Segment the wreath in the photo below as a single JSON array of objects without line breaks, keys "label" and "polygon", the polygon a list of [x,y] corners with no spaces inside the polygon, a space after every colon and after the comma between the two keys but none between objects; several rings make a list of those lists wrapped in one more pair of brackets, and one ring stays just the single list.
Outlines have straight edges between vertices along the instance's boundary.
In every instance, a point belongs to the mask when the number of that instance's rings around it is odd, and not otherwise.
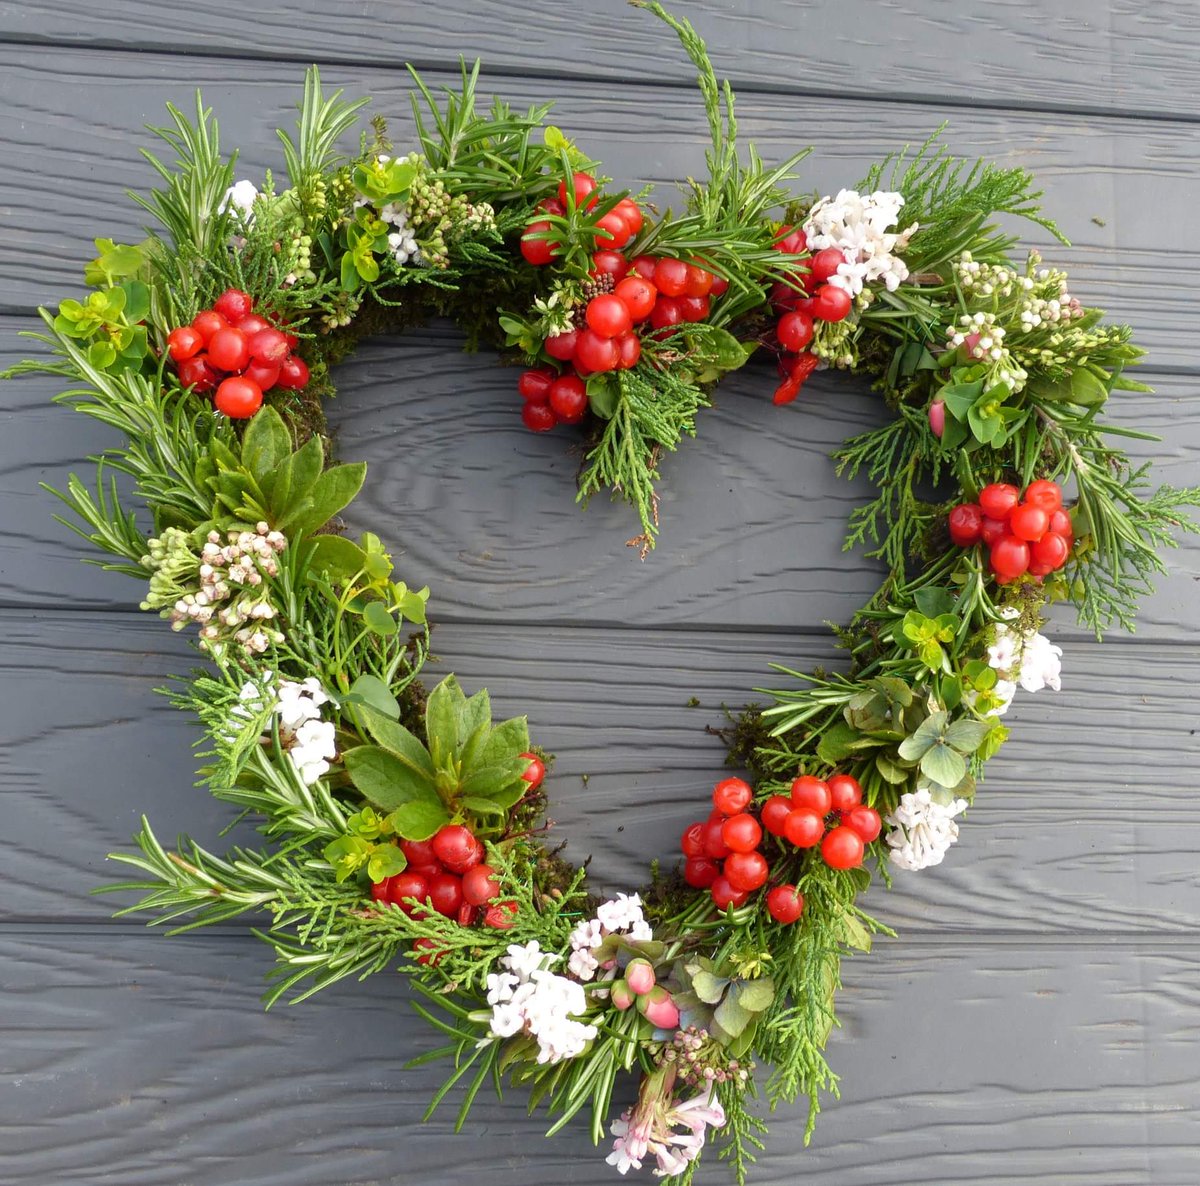
[{"label": "wreath", "polygon": [[[792,192],[802,153],[772,168],[737,144],[733,91],[717,78],[695,30],[655,4],[638,4],[671,25],[695,65],[711,135],[706,180],[688,182],[678,215],[614,187],[540,109],[477,105],[478,64],[439,97],[413,72],[417,150],[399,156],[376,118],[349,159],[339,152],[364,103],[323,94],[315,67],[308,72],[296,135],[280,132],[289,184],[238,182],[206,108],[158,130],[175,160],[148,158],[162,184],[137,201],[162,225],[138,246],[98,239],[86,296],[42,313],[52,354],[14,368],[62,377],[62,402],[121,431],[126,443],[99,456],[93,486],[74,477],[60,494],[81,536],[110,556],[103,566],[149,582],[142,606],[194,634],[205,667],[175,681],[168,695],[203,723],[208,790],[258,822],[263,845],[219,855],[187,839],[168,849],[145,821],[134,853],[114,856],[136,871],[134,906],[181,931],[255,912],[277,960],[267,1004],[402,964],[419,1014],[444,1036],[449,1073],[430,1110],[460,1085],[459,1127],[485,1084],[520,1083],[560,1128],[582,1112],[620,1174],[649,1163],[658,1175],[689,1183],[708,1140],[742,1184],[766,1128],[752,1101],[808,1101],[808,1139],[823,1095],[838,1090],[825,1054],[842,958],[887,929],[858,905],[871,876],[937,865],[955,840],[984,766],[1008,736],[1001,719],[1018,689],[1059,688],[1061,650],[1040,633],[1047,604],[1068,599],[1096,634],[1131,617],[1200,489],[1147,489],[1146,469],[1131,466],[1102,414],[1113,393],[1149,390],[1125,375],[1143,351],[1069,293],[1066,275],[1031,253],[1022,265],[997,216],[1020,216],[1056,233],[1025,170],[953,160],[934,140],[882,162],[854,187],[826,197]],[[494,723],[486,690],[467,695],[451,675],[428,691],[417,679],[428,653],[427,593],[401,581],[379,536],[345,536],[337,517],[362,487],[365,465],[333,463],[323,412],[335,366],[365,335],[450,315],[469,337],[521,362],[519,415],[533,432],[579,424],[584,446],[578,500],[607,488],[634,506],[643,558],[660,530],[655,490],[662,456],[691,434],[718,378],[760,357],[778,367],[775,403],[790,403],[816,368],[868,374],[893,418],[841,446],[838,472],[869,476],[876,496],[851,514],[847,542],[885,565],[880,589],[840,632],[845,671],[778,671],[792,683],[726,724],[730,763],[752,778],[724,777],[681,840],[682,871],[657,870],[643,893],[599,900],[546,838],[545,754],[532,744],[524,717]],[[614,1117],[613,1094],[624,1075],[640,1076],[635,1102]],[[129,486],[151,514],[148,530],[126,503]]]}]

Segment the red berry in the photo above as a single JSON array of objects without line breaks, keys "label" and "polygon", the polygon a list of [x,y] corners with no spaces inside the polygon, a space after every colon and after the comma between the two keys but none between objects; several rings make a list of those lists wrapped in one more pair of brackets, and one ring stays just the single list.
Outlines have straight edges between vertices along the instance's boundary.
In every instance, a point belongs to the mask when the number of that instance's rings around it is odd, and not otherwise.
[{"label": "red berry", "polygon": [[550,263],[554,257],[559,246],[557,242],[547,238],[532,238],[528,236],[538,235],[549,230],[551,224],[545,220],[537,220],[527,225],[521,240],[520,249],[525,260],[532,265],[539,266]]},{"label": "red berry", "polygon": [[548,394],[550,407],[560,422],[567,424],[575,424],[582,420],[588,408],[588,399],[585,383],[575,375],[565,375],[553,381]]},{"label": "red berry", "polygon": [[212,309],[228,320],[231,324],[235,324],[251,313],[253,306],[253,298],[248,294],[240,290],[229,288],[213,303]]},{"label": "red berry", "polygon": [[496,929],[509,929],[515,924],[518,908],[518,904],[514,899],[487,907],[484,917],[484,925]]},{"label": "red berry", "polygon": [[969,547],[978,543],[982,537],[984,518],[981,508],[977,504],[967,503],[951,509],[948,520],[949,532],[952,542],[959,547]]},{"label": "red berry", "polygon": [[668,330],[678,325],[684,321],[683,311],[679,299],[660,296],[657,300],[650,316],[650,322],[653,329],[658,330]]},{"label": "red berry", "polygon": [[801,775],[795,779],[791,785],[791,800],[793,808],[806,808],[823,817],[832,810],[832,797],[829,785],[824,781],[810,775]]},{"label": "red berry", "polygon": [[217,330],[228,327],[228,323],[225,318],[218,313],[211,310],[205,310],[196,315],[191,324],[200,335],[206,347]]},{"label": "red berry", "polygon": [[844,813],[862,802],[863,796],[862,787],[854,777],[846,774],[834,774],[827,780],[830,790],[833,810]]},{"label": "red berry", "polygon": [[264,393],[268,392],[278,384],[282,369],[280,365],[266,362],[253,358],[241,373],[242,377],[257,384]]},{"label": "red berry", "polygon": [[861,838],[865,844],[873,842],[880,834],[882,823],[879,813],[867,806],[860,804],[845,812],[842,818],[842,824],[856,832]]},{"label": "red berry", "polygon": [[714,275],[709,297],[715,299],[723,295],[729,289],[729,281],[725,277]]},{"label": "red berry", "polygon": [[[581,368],[589,372],[606,372],[616,369],[620,357],[615,343],[611,337],[603,337],[590,328],[580,332],[575,351],[575,362]],[[627,319],[629,314],[621,302],[614,297],[614,301],[622,310]]]},{"label": "red berry", "polygon": [[218,369],[228,372],[241,372],[250,361],[250,351],[245,335],[238,329],[227,326],[217,329],[208,342],[208,351],[210,363]]},{"label": "red berry", "polygon": [[765,884],[769,875],[769,867],[766,858],[757,851],[734,851],[724,861],[723,874],[735,891],[753,892]]},{"label": "red berry", "polygon": [[736,890],[725,875],[719,875],[711,885],[710,891],[713,901],[719,910],[723,911],[730,906],[739,907],[745,903],[748,897],[748,892]]},{"label": "red berry", "polygon": [[809,249],[806,234],[803,229],[789,226],[782,226],[775,235],[774,242],[775,249],[781,252],[791,254],[803,254]]},{"label": "red berry", "polygon": [[460,863],[465,869],[470,862],[471,855],[475,852],[476,838],[469,828],[460,824],[446,824],[432,837],[431,846],[433,854],[441,863],[452,869]]},{"label": "red berry", "polygon": [[703,826],[704,832],[704,855],[713,860],[723,860],[732,852],[723,839],[723,821],[719,818],[707,820]]},{"label": "red berry", "polygon": [[637,275],[632,275],[620,280],[615,289],[614,294],[626,307],[632,320],[637,323],[650,316],[655,304],[657,290],[651,281]]},{"label": "red berry", "polygon": [[825,831],[825,823],[823,815],[808,808],[794,808],[784,820],[784,837],[798,848],[810,848],[818,843]]},{"label": "red berry", "polygon": [[[288,356],[290,351],[287,336],[277,329],[269,327],[252,334],[247,340],[249,354],[256,359],[281,364]],[[215,343],[219,335],[214,335],[213,343]]]},{"label": "red berry", "polygon": [[591,209],[599,199],[596,180],[589,174],[584,172],[574,172],[571,179],[560,182],[558,188],[558,200],[565,209],[569,207],[571,197],[578,208]]},{"label": "red berry", "polygon": [[389,879],[389,900],[411,916],[419,916],[424,913],[409,903],[406,899],[414,899],[422,904],[428,901],[430,885],[428,877],[408,869]]},{"label": "red berry", "polygon": [[702,857],[704,853],[704,822],[695,822],[686,828],[681,838],[681,850],[685,857],[692,858]]},{"label": "red berry", "polygon": [[1029,504],[1040,507],[1050,515],[1062,507],[1062,490],[1056,482],[1049,480],[1037,480],[1029,484],[1025,492],[1025,501]]},{"label": "red berry", "polygon": [[203,340],[199,332],[191,326],[183,326],[171,331],[167,338],[167,349],[172,360],[178,363],[191,358],[199,352],[203,346]]},{"label": "red berry", "polygon": [[428,893],[429,902],[436,912],[447,917],[455,917],[463,903],[463,892],[461,876],[451,872],[438,874],[430,879]]},{"label": "red berry", "polygon": [[829,322],[837,322],[843,320],[850,312],[852,301],[850,295],[842,288],[829,284],[824,284],[816,289],[813,296],[812,315],[814,319]]},{"label": "red berry", "polygon": [[787,312],[780,318],[777,328],[777,336],[782,347],[789,352],[798,353],[806,347],[812,340],[814,329],[812,318],[805,313],[797,312]]},{"label": "red berry", "polygon": [[586,314],[587,324],[594,333],[603,338],[612,338],[632,330],[633,321],[630,311],[624,302],[614,293],[605,293],[592,298],[587,305]]},{"label": "red berry", "polygon": [[1070,516],[1065,510],[1059,509],[1051,513],[1049,523],[1049,532],[1063,536],[1067,541],[1069,545],[1074,537],[1072,524]]},{"label": "red berry", "polygon": [[560,361],[569,361],[573,358],[579,335],[578,331],[573,330],[545,339],[544,346],[546,352],[553,358]]},{"label": "red berry", "polygon": [[1028,570],[1031,557],[1028,543],[1010,534],[1003,536],[992,545],[990,552],[990,565],[996,576],[1007,581],[1020,576]]},{"label": "red berry", "polygon": [[653,281],[654,275],[658,261],[657,257],[644,254],[635,257],[632,262],[633,271],[645,279]]},{"label": "red berry", "polygon": [[548,368],[536,368],[524,371],[518,379],[518,392],[526,402],[537,404],[548,404],[551,387],[558,378],[557,372]]},{"label": "red berry", "polygon": [[653,280],[659,292],[666,297],[679,297],[685,293],[687,285],[688,265],[679,259],[663,258],[657,260]]},{"label": "red berry", "polygon": [[694,323],[702,321],[708,317],[710,310],[709,298],[705,296],[698,297],[685,295],[676,299],[684,321]]},{"label": "red berry", "polygon": [[641,342],[636,333],[632,331],[621,335],[614,340],[618,350],[618,369],[624,370],[631,369],[638,364],[641,353]]},{"label": "red berry", "polygon": [[795,885],[786,884],[775,887],[768,892],[765,899],[767,910],[775,921],[785,925],[792,924],[800,918],[804,907],[804,898]]},{"label": "red berry", "polygon": [[834,828],[826,835],[821,845],[821,854],[826,864],[835,869],[851,869],[862,864],[865,848],[862,837],[853,829],[844,826]]},{"label": "red berry", "polygon": [[500,893],[500,885],[492,868],[485,864],[478,864],[466,871],[462,878],[462,890],[464,901],[473,906],[483,906]]},{"label": "red berry", "polygon": [[370,890],[370,897],[376,902],[382,904],[386,904],[390,901],[389,894],[389,887],[393,879],[387,878],[381,881],[373,883]]},{"label": "red berry", "polygon": [[521,414],[522,421],[529,430],[538,433],[550,431],[555,427],[558,421],[556,416],[549,406],[525,403],[522,407]]},{"label": "red berry", "polygon": [[726,817],[736,815],[745,811],[753,800],[753,791],[748,783],[738,778],[728,778],[717,783],[713,791],[713,801],[716,811]]},{"label": "red berry", "polygon": [[685,881],[689,886],[699,889],[709,889],[720,875],[720,867],[714,860],[701,856],[687,859],[684,866],[683,875]]},{"label": "red berry", "polygon": [[762,827],[768,832],[776,836],[784,835],[785,820],[793,809],[794,805],[789,799],[779,795],[769,797],[763,804],[760,813]]},{"label": "red berry", "polygon": [[988,517],[1006,522],[1013,509],[1018,505],[1020,498],[1019,491],[1015,486],[1005,483],[993,483],[983,488],[980,492],[978,502],[984,515]]},{"label": "red berry", "polygon": [[625,219],[614,209],[597,219],[595,224],[597,245],[606,248],[616,250],[625,246],[632,237],[632,233]]},{"label": "red berry", "polygon": [[206,393],[210,391],[216,386],[217,378],[216,372],[209,366],[206,355],[196,355],[179,363],[177,369],[180,382],[184,387],[190,387],[197,393]]},{"label": "red berry", "polygon": [[542,212],[556,216],[563,216],[566,212],[566,208],[562,202],[556,197],[549,197],[542,200],[538,203],[537,209]]},{"label": "red berry", "polygon": [[796,311],[804,311],[811,317],[811,301],[804,292],[798,290],[785,282],[775,282],[770,291],[770,303],[777,312]]},{"label": "red berry", "polygon": [[625,197],[618,202],[614,208],[615,212],[619,213],[630,229],[631,235],[636,236],[642,230],[644,223],[644,217],[638,204],[631,197]]},{"label": "red berry", "polygon": [[740,813],[726,819],[722,826],[722,838],[727,847],[734,853],[748,853],[754,851],[762,840],[763,833],[759,822],[749,813]]},{"label": "red berry", "polygon": [[1013,535],[1028,542],[1036,541],[1046,534],[1049,526],[1049,513],[1039,506],[1023,503],[1014,508],[1009,517],[1008,526]]},{"label": "red berry", "polygon": [[593,266],[590,273],[594,278],[603,275],[610,275],[614,277],[614,282],[618,282],[628,274],[631,266],[629,261],[623,253],[613,250],[599,250],[593,256]]},{"label": "red berry", "polygon": [[1031,545],[1031,562],[1030,571],[1034,571],[1032,566],[1045,567],[1052,571],[1062,568],[1069,556],[1070,546],[1067,540],[1057,533],[1050,532]]},{"label": "red berry", "polygon": [[251,417],[261,406],[263,399],[262,389],[251,380],[240,376],[233,376],[223,380],[217,388],[214,402],[217,410],[233,419],[243,419]]},{"label": "red berry", "polygon": [[433,938],[423,937],[415,940],[413,944],[413,950],[423,952],[417,958],[417,963],[428,966],[436,966],[444,955],[444,951],[438,947],[437,943]]},{"label": "red berry", "polygon": [[1007,533],[1007,524],[1004,520],[990,518],[985,515],[982,519],[981,524],[980,538],[984,544],[990,547]]},{"label": "red berry", "polygon": [[822,282],[829,280],[832,276],[836,275],[839,267],[846,262],[844,250],[836,247],[829,247],[818,251],[813,255],[809,266],[811,274],[815,281]]},{"label": "red berry", "polygon": [[432,840],[415,841],[406,839],[400,839],[400,847],[407,860],[409,867],[434,867],[440,871],[441,862],[434,851]]},{"label": "red berry", "polygon": [[697,265],[689,264],[687,270],[684,295],[688,297],[707,297],[711,292],[714,278],[712,273]]},{"label": "red berry", "polygon": [[543,761],[535,754],[531,752],[524,752],[518,756],[527,760],[529,764],[521,776],[529,785],[529,790],[535,790],[540,787],[545,777],[546,770]]},{"label": "red berry", "polygon": [[236,325],[248,338],[259,331],[264,329],[273,328],[268,321],[256,314],[251,313],[237,320]]}]

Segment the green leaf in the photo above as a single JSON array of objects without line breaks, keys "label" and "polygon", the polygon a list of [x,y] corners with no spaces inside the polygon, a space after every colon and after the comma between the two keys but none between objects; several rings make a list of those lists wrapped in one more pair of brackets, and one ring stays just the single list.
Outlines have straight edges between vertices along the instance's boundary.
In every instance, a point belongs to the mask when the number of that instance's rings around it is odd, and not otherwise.
[{"label": "green leaf", "polygon": [[847,912],[843,912],[838,922],[839,937],[842,942],[854,949],[864,952],[870,952],[872,944],[872,938],[868,929],[853,915]]},{"label": "green leaf", "polygon": [[[310,555],[309,563],[315,571],[328,573],[332,578],[348,581],[363,569],[366,562],[366,555],[359,546],[345,537],[334,535],[313,536],[313,549]],[[257,421],[257,416],[251,423]]]},{"label": "green leaf", "polygon": [[717,1006],[714,1012],[713,1020],[720,1029],[731,1038],[737,1038],[754,1019],[754,1014],[740,1005],[732,992]]},{"label": "green leaf", "polygon": [[695,970],[689,969],[693,991],[700,1000],[711,1005],[716,1005],[722,1000],[730,983],[728,979],[714,974],[698,966]]},{"label": "green leaf", "polygon": [[936,397],[942,399],[949,414],[957,420],[965,420],[970,410],[978,400],[983,390],[983,379],[968,383],[949,384],[940,389]]},{"label": "green leaf", "polygon": [[461,794],[473,797],[486,798],[507,808],[515,804],[529,787],[520,776],[529,763],[518,759],[492,765],[479,765],[461,779],[459,790]]},{"label": "green leaf", "polygon": [[824,762],[834,765],[838,764],[859,748],[862,740],[861,733],[843,720],[835,723],[821,736],[817,749],[817,756]]},{"label": "green leaf", "polygon": [[[398,720],[400,713],[399,705],[386,683],[378,677],[368,674],[363,674],[356,678],[346,699],[353,703],[362,703],[387,718]],[[366,724],[372,732],[370,715]]]},{"label": "green leaf", "polygon": [[900,785],[905,783],[910,779],[910,770],[900,766],[889,756],[881,752],[875,756],[875,765],[881,777],[891,785]]},{"label": "green leaf", "polygon": [[458,805],[465,810],[484,815],[504,816],[511,805],[503,805],[491,799],[479,796],[469,795],[461,795],[457,800]]},{"label": "green leaf", "polygon": [[[404,871],[407,866],[407,860],[402,850],[396,845],[389,843],[385,844],[377,844],[372,852],[367,865],[368,876],[372,882],[379,882]],[[417,839],[415,836],[406,838]]]},{"label": "green leaf", "polygon": [[366,473],[366,463],[359,462],[335,466],[322,473],[314,485],[307,507],[296,515],[291,525],[292,531],[307,534],[320,528],[349,504],[361,489]]},{"label": "green leaf", "polygon": [[274,407],[268,405],[250,420],[243,437],[241,453],[242,463],[260,484],[265,480],[270,472],[292,453],[291,436],[281,415]]},{"label": "green leaf", "polygon": [[954,596],[950,590],[941,586],[926,586],[917,590],[914,595],[914,601],[921,614],[928,618],[937,618],[943,615],[952,614],[954,610]]},{"label": "green leaf", "polygon": [[364,622],[371,632],[382,637],[391,637],[398,633],[399,628],[394,618],[388,613],[383,604],[377,601],[369,601],[365,607],[363,613]]},{"label": "green leaf", "polygon": [[429,800],[412,800],[394,810],[391,817],[397,833],[402,837],[409,840],[418,841],[429,839],[442,827],[450,822],[451,817],[440,799]]},{"label": "green leaf", "polygon": [[1085,367],[1077,367],[1070,375],[1055,381],[1045,380],[1039,381],[1032,392],[1037,398],[1051,402],[1065,402],[1088,408],[1101,406],[1108,399],[1108,389],[1104,382],[1096,375]]},{"label": "green leaf", "polygon": [[737,982],[735,988],[738,1002],[741,1007],[753,1013],[763,1012],[771,1005],[775,998],[775,987],[773,979],[768,976],[756,979]]},{"label": "green leaf", "polygon": [[599,372],[587,377],[586,386],[589,403],[592,412],[602,419],[609,420],[615,414],[620,397],[620,389],[619,382],[614,375]]},{"label": "green leaf", "polygon": [[967,771],[965,760],[962,755],[940,740],[935,742],[921,757],[920,768],[927,777],[943,786],[952,787],[961,781]]},{"label": "green leaf", "polygon": [[428,696],[425,712],[426,733],[434,765],[440,768],[446,766],[459,753],[459,710],[467,701],[453,673],[441,681]]},{"label": "green leaf", "polygon": [[345,765],[355,786],[366,799],[381,810],[395,814],[397,809],[416,802],[435,805],[444,812],[444,807],[431,781],[411,764],[390,751],[374,746],[361,746],[348,750],[344,755]]},{"label": "green leaf", "polygon": [[479,759],[480,765],[493,766],[509,761],[516,761],[519,754],[529,751],[530,745],[527,717],[521,716],[504,721],[495,726],[482,749]]},{"label": "green leaf", "polygon": [[120,287],[125,294],[124,317],[127,324],[131,325],[144,321],[150,314],[150,291],[147,285],[137,280],[127,280]]},{"label": "green leaf", "polygon": [[961,752],[967,754],[972,753],[979,748],[993,727],[991,723],[968,718],[963,718],[951,724],[945,734],[946,742]]},{"label": "green leaf", "polygon": [[393,756],[405,764],[416,775],[432,786],[436,781],[436,769],[429,751],[421,740],[399,723],[369,710],[366,716],[367,730],[371,737]]}]

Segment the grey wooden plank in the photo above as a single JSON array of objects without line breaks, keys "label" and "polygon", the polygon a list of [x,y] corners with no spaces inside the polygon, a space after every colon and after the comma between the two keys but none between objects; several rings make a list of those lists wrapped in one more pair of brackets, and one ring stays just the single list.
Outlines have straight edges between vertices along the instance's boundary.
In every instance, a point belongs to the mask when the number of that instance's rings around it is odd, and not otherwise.
[{"label": "grey wooden plank", "polygon": [[[514,370],[497,366],[491,355],[463,356],[454,330],[439,326],[398,339],[368,343],[341,371],[342,396],[330,409],[342,456],[369,462],[368,486],[348,517],[354,530],[374,529],[395,549],[405,579],[432,586],[439,620],[719,625],[724,628],[821,629],[825,620],[844,620],[872,593],[880,576],[875,563],[839,550],[848,515],[871,495],[868,482],[838,480],[827,455],[846,437],[882,422],[880,402],[855,379],[817,377],[799,402],[782,410],[771,405],[772,372],[758,364],[720,385],[715,408],[701,414],[699,435],[663,464],[662,542],[646,563],[623,544],[637,528],[630,508],[600,496],[585,512],[573,503],[579,458],[573,429],[534,437],[519,422]],[[80,566],[84,543],[52,518],[61,506],[36,488],[38,480],[62,488],[70,471],[88,473],[84,457],[116,441],[105,427],[49,404],[57,386],[40,376],[2,385],[0,415],[6,446],[0,462],[0,604],[133,608],[142,594],[135,581]],[[1133,443],[1136,456],[1158,459],[1157,481],[1186,485],[1198,481],[1194,450],[1200,442],[1200,404],[1192,377],[1148,375],[1159,389],[1155,396],[1125,394],[1113,401],[1115,419],[1164,436],[1162,444]],[[1200,538],[1167,556],[1172,571],[1142,608],[1141,635],[1156,639],[1192,637],[1194,580],[1200,573]],[[14,338],[22,319],[0,318],[0,369],[30,347]]]},{"label": "grey wooden plank", "polygon": [[[403,1060],[433,1043],[408,1009],[401,985],[390,975],[338,986],[299,1008],[263,1014],[255,998],[268,952],[247,938],[217,937],[160,940],[56,928],[44,934],[0,932],[0,1018],[6,1037],[0,1070],[0,1177],[11,1186],[119,1183],[123,1186],[404,1186],[417,1181],[443,1186],[483,1177],[496,1186],[570,1181],[601,1186],[615,1178],[577,1126],[545,1142],[539,1118],[526,1119],[522,1092],[510,1091],[502,1104],[483,1094],[463,1136],[453,1136],[451,1111],[419,1120],[439,1072],[402,1069]],[[1200,1174],[1194,1127],[1200,1092],[1195,1073],[1196,950],[1105,944],[995,943],[931,938],[925,942],[882,943],[872,955],[848,962],[841,1007],[845,1028],[832,1038],[830,1056],[842,1079],[842,1099],[826,1108],[810,1149],[802,1149],[803,1121],[797,1108],[780,1109],[752,1180],[758,1186],[784,1186],[801,1174],[816,1186],[961,1186],[1020,1186],[1031,1181],[1098,1186],[1191,1186]],[[696,1179],[708,1186],[728,1181],[724,1168],[712,1163]]]},{"label": "grey wooden plank", "polygon": [[[1020,697],[1008,717],[1014,735],[995,762],[959,844],[940,868],[920,875],[898,873],[894,892],[872,891],[866,905],[906,935],[949,929],[999,933],[1185,934],[1200,926],[1200,891],[1193,872],[1200,831],[1190,790],[1200,769],[1200,741],[1190,687],[1197,647],[1129,643],[1066,647],[1063,693]],[[573,860],[591,859],[595,883],[612,889],[640,885],[651,858],[675,859],[679,833],[698,815],[722,768],[723,746],[703,730],[722,721],[722,705],[744,705],[758,686],[780,682],[767,669],[772,660],[803,668],[837,659],[827,642],[784,634],[517,627],[500,624],[438,628],[431,677],[454,669],[468,687],[489,686],[498,715],[529,714],[533,738],[558,756],[551,782],[552,816]],[[119,904],[112,898],[90,899],[87,891],[122,874],[103,860],[105,852],[126,847],[144,810],[164,841],[185,830],[212,846],[234,813],[192,786],[194,727],[151,691],[189,663],[179,640],[150,619],[3,612],[0,802],[6,831],[0,859],[5,881],[0,920],[100,921]]]},{"label": "grey wooden plank", "polygon": [[[1163,121],[974,110],[943,101],[926,107],[864,100],[757,95],[741,106],[741,132],[757,142],[767,160],[779,159],[809,142],[817,149],[804,170],[804,183],[827,192],[857,180],[871,162],[951,121],[947,142],[956,152],[1035,167],[1047,192],[1046,204],[1078,246],[1055,256],[1071,266],[1080,298],[1106,304],[1115,316],[1134,325],[1160,366],[1194,366],[1189,334],[1195,302],[1200,246],[1191,214],[1200,194],[1200,146],[1188,125]],[[146,188],[153,178],[135,150],[153,142],[141,125],[164,120],[164,102],[188,103],[192,86],[200,86],[225,124],[226,146],[243,148],[242,176],[282,164],[273,129],[291,122],[301,79],[298,65],[260,62],[251,71],[231,71],[227,60],[189,59],[186,82],[172,56],[0,46],[0,138],[9,166],[0,177],[0,207],[7,211],[0,237],[0,312],[58,300],[74,290],[93,235],[140,236],[141,215],[124,196],[125,187]],[[699,100],[663,102],[663,91],[636,83],[608,89],[598,102],[595,83],[538,79],[485,79],[518,105],[557,98],[556,118],[623,183],[652,184],[671,201],[677,179],[702,172],[705,126]],[[327,71],[328,83],[375,96],[377,110],[395,116],[397,137],[404,141],[410,85],[406,76],[385,67],[337,68]],[[1034,228],[1029,242],[1045,244],[1047,236]],[[80,217],[80,194],[87,194],[87,217]]]},{"label": "grey wooden plank", "polygon": [[[1097,0],[1061,7],[1016,0],[1001,3],[923,4],[908,0],[850,0],[836,5],[764,0],[693,0],[672,6],[691,20],[713,49],[718,68],[739,86],[805,94],[857,93],[899,101],[939,101],[946,96],[970,103],[1193,117],[1199,114],[1191,62],[1200,33],[1194,6],[1183,0],[1153,6]],[[403,38],[380,38],[377,29],[394,18],[395,5],[373,0],[355,6],[356,21],[312,0],[256,7],[253,14],[231,0],[211,0],[201,10],[187,4],[134,1],[117,9],[100,5],[80,9],[62,0],[0,4],[0,37],[19,42],[100,49],[135,48],[186,54],[353,63],[453,65],[459,54],[483,57],[489,68],[524,74],[532,60],[546,73],[570,78],[643,79],[686,84],[693,75],[667,30],[616,0],[546,6],[518,0],[505,4],[503,19],[486,19],[495,6],[459,0],[404,11]]]}]

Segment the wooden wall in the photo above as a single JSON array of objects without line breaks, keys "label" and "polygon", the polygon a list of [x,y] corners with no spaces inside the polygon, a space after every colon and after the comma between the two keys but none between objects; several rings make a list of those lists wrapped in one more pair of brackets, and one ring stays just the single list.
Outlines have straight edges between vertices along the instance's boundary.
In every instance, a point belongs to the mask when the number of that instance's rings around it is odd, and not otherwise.
[{"label": "wooden wall", "polygon": [[[126,845],[144,809],[164,836],[186,830],[212,842],[228,815],[192,786],[192,727],[152,690],[190,659],[179,638],[137,610],[134,583],[85,567],[38,481],[57,483],[108,440],[99,428],[49,404],[53,384],[29,379],[0,390],[0,1183],[144,1186],[605,1183],[615,1178],[577,1129],[545,1142],[518,1094],[481,1105],[467,1135],[453,1137],[447,1117],[419,1121],[436,1075],[402,1068],[429,1041],[390,974],[264,1015],[256,1002],[269,953],[240,925],[168,941],[88,894],[115,873],[102,854]],[[1200,545],[1178,551],[1136,634],[1098,646],[1059,614],[1050,632],[1065,646],[1063,692],[1018,698],[1011,741],[946,863],[868,901],[901,935],[849,963],[831,1059],[845,1081],[805,1152],[799,1112],[778,1114],[755,1181],[840,1186],[1073,1183],[1095,1186],[1192,1186],[1200,1180],[1200,937],[1196,595]],[[460,352],[453,329],[437,327],[371,345],[345,367],[334,417],[343,455],[372,463],[353,522],[384,534],[410,583],[433,585],[440,669],[491,688],[501,713],[528,712],[535,738],[556,754],[552,814],[603,885],[636,885],[649,858],[668,854],[720,767],[721,749],[702,729],[770,683],[769,661],[805,666],[832,653],[822,620],[846,618],[878,579],[872,565],[839,550],[844,521],[866,486],[834,479],[828,450],[880,415],[862,384],[817,380],[791,409],[774,409],[762,371],[729,380],[695,441],[665,465],[663,544],[644,564],[622,544],[635,528],[621,505],[575,509],[569,434],[533,437],[519,425],[513,373]],[[856,181],[873,158],[946,122],[953,148],[1035,168],[1074,250],[1052,253],[1072,269],[1077,293],[1136,325],[1157,395],[1124,397],[1115,415],[1160,433],[1158,478],[1181,485],[1199,481],[1196,306],[1200,293],[1199,11],[1187,1],[1084,0],[1054,7],[1023,0],[696,0],[683,4],[740,92],[742,128],[770,159],[810,142],[806,179],[822,192]],[[149,186],[144,127],[201,85],[248,177],[282,164],[271,130],[290,117],[306,63],[318,61],[328,82],[372,97],[405,139],[409,58],[435,83],[450,81],[458,53],[484,58],[486,85],[520,104],[557,99],[557,119],[625,184],[660,183],[703,169],[704,123],[687,66],[664,29],[614,0],[339,4],[32,0],[0,4],[0,368],[27,352],[32,307],[76,292],[92,236],[136,237],[140,220],[123,190]]]}]

